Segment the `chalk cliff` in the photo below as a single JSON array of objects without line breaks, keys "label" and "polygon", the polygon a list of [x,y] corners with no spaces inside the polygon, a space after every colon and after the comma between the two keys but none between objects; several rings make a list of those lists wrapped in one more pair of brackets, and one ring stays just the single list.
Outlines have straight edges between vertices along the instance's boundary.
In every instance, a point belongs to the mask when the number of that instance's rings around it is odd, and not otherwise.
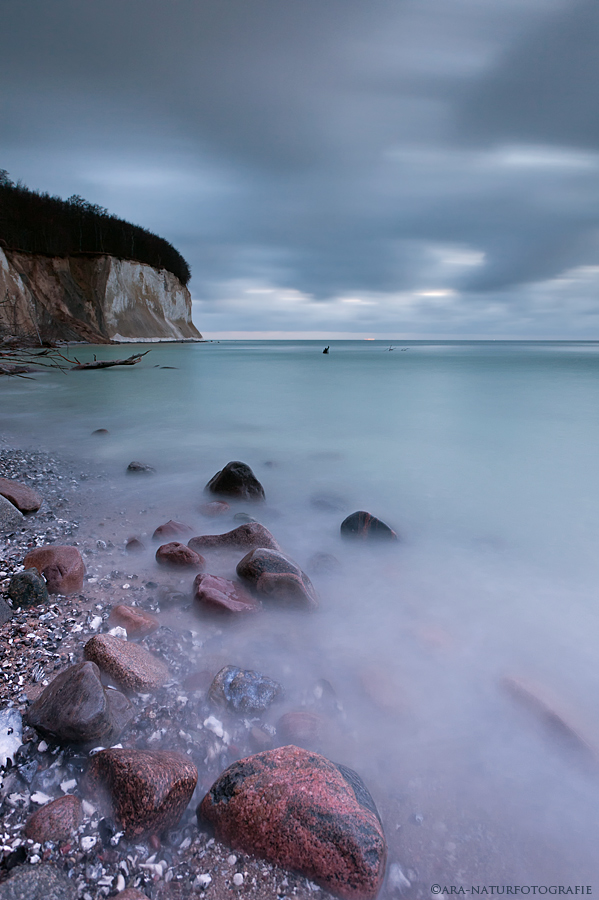
[{"label": "chalk cliff", "polygon": [[97,343],[112,341],[201,339],[201,335],[191,321],[191,298],[188,290],[171,272],[141,263],[117,258],[107,255],[46,256],[11,250],[3,250],[0,246],[0,335],[28,336],[46,341],[63,340],[81,340]]}]

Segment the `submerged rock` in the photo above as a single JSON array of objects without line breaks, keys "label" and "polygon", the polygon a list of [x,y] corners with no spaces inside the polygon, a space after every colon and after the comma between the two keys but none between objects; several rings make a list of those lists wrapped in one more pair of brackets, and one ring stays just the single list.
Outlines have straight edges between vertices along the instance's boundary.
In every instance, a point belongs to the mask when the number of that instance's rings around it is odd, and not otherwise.
[{"label": "submerged rock", "polygon": [[10,533],[23,526],[25,520],[23,516],[16,507],[7,499],[0,494],[0,532],[5,534]]},{"label": "submerged rock", "polygon": [[34,490],[28,486],[17,481],[0,477],[0,494],[7,499],[22,513],[28,513],[37,511],[40,507],[43,501],[41,496]]},{"label": "submerged rock", "polygon": [[192,533],[192,528],[184,523],[173,520],[169,520],[169,521],[157,527],[152,536],[152,540],[161,540],[165,538],[172,537],[186,536]]},{"label": "submerged rock", "polygon": [[127,473],[132,474],[152,474],[156,472],[155,468],[147,464],[137,461],[132,461],[127,467]]},{"label": "submerged rock", "polygon": [[79,893],[76,884],[53,866],[46,864],[33,865],[23,865],[15,868],[11,877],[0,885],[0,900],[76,900]]},{"label": "submerged rock", "polygon": [[309,578],[304,572],[281,553],[271,549],[260,549],[250,551],[239,563],[236,569],[238,576],[250,584],[259,596],[271,599],[281,605],[298,608],[315,609],[318,605],[318,596]]},{"label": "submerged rock", "polygon": [[188,756],[176,752],[127,749],[107,749],[96,754],[92,760],[85,779],[84,788],[89,795],[108,805],[118,827],[124,829],[127,839],[132,840],[160,834],[178,823],[191,798],[197,782],[197,770]]},{"label": "submerged rock", "polygon": [[277,724],[277,734],[280,739],[301,746],[313,747],[321,741],[326,727],[326,719],[316,713],[304,710],[287,712],[280,718]]},{"label": "submerged rock", "polygon": [[141,646],[107,634],[93,636],[84,646],[84,657],[93,662],[123,689],[133,691],[152,691],[162,686],[169,680],[170,674],[165,664]]},{"label": "submerged rock", "polygon": [[120,604],[113,608],[108,619],[108,623],[111,627],[118,626],[125,628],[128,636],[136,638],[146,636],[157,630],[160,626],[158,619],[141,609]]},{"label": "submerged rock", "polygon": [[221,577],[208,574],[198,574],[195,579],[193,589],[193,596],[198,608],[207,612],[237,614],[250,613],[258,611],[260,607],[257,601],[240,585]]},{"label": "submerged rock", "polygon": [[73,546],[60,546],[52,545],[34,549],[27,554],[24,560],[24,568],[35,568],[45,577],[49,593],[54,594],[68,594],[81,591],[83,587],[83,579],[86,569],[79,550]]},{"label": "submerged rock", "polygon": [[82,820],[82,806],[79,798],[71,795],[67,795],[47,804],[35,812],[27,821],[25,828],[25,836],[41,844],[47,841],[57,842],[67,840],[79,826]]},{"label": "submerged rock", "polygon": [[49,599],[48,589],[45,581],[39,573],[37,569],[31,568],[13,575],[9,583],[8,594],[15,608],[46,604]]},{"label": "submerged rock", "polygon": [[205,490],[212,493],[232,496],[240,499],[253,500],[265,500],[264,489],[248,465],[239,461],[231,461],[221,470],[217,472],[207,484]]},{"label": "submerged rock", "polygon": [[230,505],[224,501],[213,501],[199,505],[199,512],[203,515],[210,518],[222,516],[230,510]]},{"label": "submerged rock", "polygon": [[360,778],[353,770],[333,763],[321,755],[291,745],[257,754],[236,762],[223,772],[202,801],[197,811],[199,822],[206,821],[214,827],[217,838],[233,848],[254,854],[278,865],[297,871],[344,900],[374,900],[382,884],[387,852],[386,842],[381,823],[372,798]]},{"label": "submerged rock", "polygon": [[26,723],[45,734],[50,735],[62,742],[89,743],[116,740],[133,717],[135,712],[131,704],[124,695],[117,691],[104,688],[101,682],[99,668],[93,661],[86,661],[70,667],[55,678],[26,711]]},{"label": "submerged rock", "polygon": [[228,548],[246,550],[261,548],[280,550],[278,543],[267,529],[257,522],[243,524],[228,532],[217,535],[203,535],[191,538],[188,542],[188,546],[197,552],[208,549],[221,548]]},{"label": "submerged rock", "polygon": [[9,759],[14,762],[15,755],[22,744],[22,719],[21,715],[17,710],[10,708],[5,708],[0,710],[0,767],[4,767]]},{"label": "submerged rock", "polygon": [[250,670],[242,670],[234,666],[225,666],[215,677],[209,689],[208,696],[209,701],[219,706],[225,706],[231,711],[237,713],[260,712],[270,707],[274,701],[283,696],[283,688],[279,683],[260,673]]},{"label": "submerged rock", "polygon": [[138,537],[132,537],[127,540],[125,547],[125,551],[128,553],[138,553],[142,552],[146,549],[144,544]]},{"label": "submerged rock", "polygon": [[346,518],[340,526],[341,536],[351,538],[359,538],[365,540],[375,539],[378,540],[397,540],[397,534],[386,524],[369,513],[364,511],[357,511]]},{"label": "submerged rock", "polygon": [[203,569],[205,565],[205,559],[193,549],[179,542],[171,542],[160,546],[156,552],[155,558],[160,565],[181,568],[192,568],[197,571]]}]

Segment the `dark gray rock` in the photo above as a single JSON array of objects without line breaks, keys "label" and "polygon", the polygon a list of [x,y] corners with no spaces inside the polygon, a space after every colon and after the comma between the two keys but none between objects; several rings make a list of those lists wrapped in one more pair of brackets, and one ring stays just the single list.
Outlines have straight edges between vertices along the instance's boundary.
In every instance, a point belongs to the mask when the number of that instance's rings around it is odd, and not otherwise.
[{"label": "dark gray rock", "polygon": [[386,524],[369,513],[364,511],[357,511],[346,518],[342,523],[340,527],[341,535],[347,538],[355,538],[365,540],[397,540],[397,534]]},{"label": "dark gray rock", "polygon": [[78,892],[75,884],[52,865],[42,864],[33,866],[29,865],[18,866],[8,880],[0,884],[0,900],[76,900]]},{"label": "dark gray rock", "polygon": [[0,493],[0,533],[8,534],[20,528],[24,523],[24,517],[14,505]]},{"label": "dark gray rock", "polygon": [[26,712],[26,723],[41,732],[55,737],[60,741],[81,743],[114,741],[134,715],[133,707],[124,695],[114,690],[104,689],[100,679],[100,671],[94,662],[88,661],[72,666],[52,681]]},{"label": "dark gray rock", "polygon": [[217,706],[225,706],[230,710],[237,713],[260,712],[269,708],[274,701],[283,696],[283,688],[279,683],[260,673],[250,670],[242,670],[234,666],[226,666],[218,673],[211,684],[208,694],[208,699]]},{"label": "dark gray rock", "polygon": [[4,599],[0,597],[0,625],[4,624],[12,619],[13,612],[10,606]]},{"label": "dark gray rock", "polygon": [[239,577],[251,585],[258,595],[276,602],[280,605],[296,608],[315,609],[318,605],[318,596],[309,578],[300,568],[281,553],[271,549],[260,548],[251,551],[238,563],[236,571]]},{"label": "dark gray rock", "polygon": [[205,490],[211,493],[225,495],[248,500],[264,500],[265,496],[263,488],[248,465],[239,461],[230,461],[221,471],[217,472],[207,484]]},{"label": "dark gray rock", "polygon": [[9,583],[8,594],[15,608],[20,607],[27,607],[35,605],[43,605],[49,602],[49,596],[46,581],[42,578],[37,569],[31,568],[13,575]]},{"label": "dark gray rock", "polygon": [[156,472],[155,468],[147,464],[137,461],[132,461],[128,466],[126,471],[130,474],[152,474]]}]

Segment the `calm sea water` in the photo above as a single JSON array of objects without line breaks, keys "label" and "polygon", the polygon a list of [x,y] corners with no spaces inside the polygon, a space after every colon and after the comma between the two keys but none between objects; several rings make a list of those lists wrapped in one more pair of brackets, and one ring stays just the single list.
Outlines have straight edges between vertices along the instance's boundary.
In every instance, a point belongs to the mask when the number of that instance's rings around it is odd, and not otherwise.
[{"label": "calm sea water", "polygon": [[[258,512],[240,504],[271,529],[287,553],[309,572],[315,552],[333,553],[341,567],[331,575],[310,574],[321,596],[321,611],[310,617],[269,614],[256,624],[231,627],[223,647],[227,662],[258,669],[284,682],[289,710],[307,702],[318,679],[330,681],[341,708],[324,750],[363,774],[382,810],[392,856],[427,897],[431,885],[593,885],[599,892],[599,760],[591,762],[538,709],[519,702],[503,686],[506,676],[523,680],[599,749],[599,345],[593,343],[407,342],[332,342],[329,355],[322,355],[323,342],[236,342],[156,346],[136,367],[90,372],[43,372],[32,381],[1,380],[2,427],[22,443],[58,450],[104,468],[109,479],[98,483],[96,504],[81,528],[119,542],[132,533],[149,533],[167,517],[186,521],[201,533],[230,530],[233,518],[211,522],[197,512],[205,482],[230,459],[247,461],[265,487],[268,503]],[[346,546],[339,537],[340,520],[358,508],[367,510],[390,524],[403,538],[396,547]],[[135,347],[70,348],[81,359],[127,356]],[[152,479],[125,477],[124,470],[133,458],[157,467]],[[235,560],[221,558],[216,574],[232,574]],[[151,552],[138,563],[146,577],[153,572]],[[107,438],[90,437],[96,427],[110,430]]]}]

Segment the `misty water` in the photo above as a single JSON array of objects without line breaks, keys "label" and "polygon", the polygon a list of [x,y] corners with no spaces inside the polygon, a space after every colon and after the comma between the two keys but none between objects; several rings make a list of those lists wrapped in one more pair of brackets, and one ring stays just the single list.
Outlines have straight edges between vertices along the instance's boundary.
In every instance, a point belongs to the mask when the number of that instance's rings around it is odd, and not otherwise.
[{"label": "misty water", "polygon": [[[287,696],[271,719],[309,703],[325,678],[334,693],[330,725],[321,750],[361,773],[379,806],[390,845],[390,857],[427,896],[431,885],[592,885],[599,872],[599,345],[592,343],[410,342],[334,341],[327,356],[320,341],[238,342],[154,346],[136,367],[64,373],[49,369],[30,380],[3,379],[0,386],[3,432],[22,445],[59,451],[108,475],[87,485],[95,497],[80,532],[121,545],[130,534],[147,534],[170,517],[191,524],[196,534],[228,531],[237,525],[232,514],[245,510],[269,528],[287,553],[309,573],[321,598],[315,614],[268,611],[250,621],[223,624],[220,648],[213,640],[210,658],[197,660],[199,670],[229,663],[261,671],[283,683]],[[199,513],[205,482],[230,459],[248,462],[265,488],[264,506],[236,503],[227,517],[210,521]],[[339,536],[340,521],[358,508],[369,511],[393,527],[402,539],[396,544],[346,543]],[[162,581],[149,539],[145,557],[123,559],[122,568]],[[80,359],[120,357],[136,349],[70,347]],[[209,570],[232,578],[240,553],[209,557]],[[320,552],[333,554],[341,565],[329,574],[314,572],[312,557]],[[132,477],[124,473],[131,459],[154,465],[156,476]],[[507,688],[505,678],[518,679],[537,700],[525,702]],[[184,612],[169,619],[170,627],[190,627]],[[208,626],[194,617],[191,626],[201,634]],[[90,436],[97,428],[109,429],[105,439]],[[559,722],[570,723],[579,740]]]}]

